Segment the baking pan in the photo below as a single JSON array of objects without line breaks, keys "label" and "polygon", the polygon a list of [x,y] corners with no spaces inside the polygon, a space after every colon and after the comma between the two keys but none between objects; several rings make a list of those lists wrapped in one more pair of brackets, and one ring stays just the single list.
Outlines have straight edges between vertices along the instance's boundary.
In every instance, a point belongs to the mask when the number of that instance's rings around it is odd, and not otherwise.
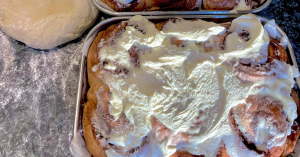
[{"label": "baking pan", "polygon": [[[86,101],[86,96],[88,88],[87,75],[87,57],[87,53],[90,46],[92,42],[96,36],[98,32],[104,30],[111,25],[118,23],[122,21],[128,20],[132,17],[115,17],[104,21],[98,24],[91,30],[87,36],[83,49],[83,52],[81,60],[80,72],[79,79],[77,95],[76,108],[74,127],[74,131],[73,135],[76,135],[78,131],[82,131],[81,119],[82,117],[84,104]],[[235,18],[239,16],[237,15],[181,15],[177,16],[147,16],[146,18],[150,20],[165,20],[176,17],[180,17],[186,19],[195,19],[195,18],[216,22],[226,22],[231,21]],[[297,63],[295,57],[294,52],[291,45],[289,39],[288,42],[286,50],[289,56],[289,60],[291,65],[295,68],[298,69]],[[286,36],[286,35],[282,29],[277,25],[276,26],[277,30],[281,36],[281,37]],[[299,90],[298,85],[300,85],[300,80],[298,76],[296,79],[296,89],[299,94]],[[257,16],[261,21],[263,25],[264,24],[268,21],[268,19],[258,16]]]},{"label": "baking pan", "polygon": [[260,6],[258,8],[247,11],[239,11],[236,13],[230,13],[230,10],[202,10],[182,11],[153,11],[133,12],[118,12],[111,9],[107,6],[103,6],[104,3],[100,0],[92,0],[95,6],[101,11],[107,14],[114,16],[123,16],[140,15],[149,16],[168,15],[217,15],[215,14],[224,15],[234,15],[238,14],[255,13],[259,12],[268,7],[272,0],[267,0]]}]

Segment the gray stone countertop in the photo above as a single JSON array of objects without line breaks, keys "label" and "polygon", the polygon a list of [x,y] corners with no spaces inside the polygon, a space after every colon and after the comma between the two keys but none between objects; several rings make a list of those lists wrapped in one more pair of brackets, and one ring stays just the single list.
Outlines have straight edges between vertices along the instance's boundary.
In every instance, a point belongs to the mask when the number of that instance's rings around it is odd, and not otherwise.
[{"label": "gray stone countertop", "polygon": [[[9,37],[0,29],[0,132],[0,156],[11,157],[11,156],[18,157],[28,156],[49,157],[53,156],[58,157],[71,156],[69,149],[69,143],[72,138],[74,119],[77,88],[81,54],[81,49],[86,33],[80,38],[51,50],[45,51],[36,50],[28,47],[21,43]],[[273,0],[272,4],[265,10],[257,14],[270,19],[275,19],[278,24],[287,34],[292,43],[297,59],[298,65],[300,65],[300,44],[299,40],[300,24],[300,15],[299,0],[293,0],[285,1]],[[99,17],[98,22],[102,20],[109,17],[103,14]]]}]

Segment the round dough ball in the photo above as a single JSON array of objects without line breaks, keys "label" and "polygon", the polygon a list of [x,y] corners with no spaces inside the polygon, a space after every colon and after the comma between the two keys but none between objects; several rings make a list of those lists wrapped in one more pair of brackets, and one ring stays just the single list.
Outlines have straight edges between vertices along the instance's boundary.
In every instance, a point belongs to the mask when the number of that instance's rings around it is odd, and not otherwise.
[{"label": "round dough ball", "polygon": [[90,0],[0,0],[0,26],[4,32],[15,39],[20,41],[31,47],[39,49],[50,49],[74,39],[82,35],[83,32],[94,23],[98,15],[99,11],[95,8]]}]

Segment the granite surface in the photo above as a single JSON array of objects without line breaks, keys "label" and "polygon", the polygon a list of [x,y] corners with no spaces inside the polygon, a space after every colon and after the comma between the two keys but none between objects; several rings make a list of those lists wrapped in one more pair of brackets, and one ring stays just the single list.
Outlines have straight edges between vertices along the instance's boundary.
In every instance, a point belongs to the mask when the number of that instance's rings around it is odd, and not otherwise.
[{"label": "granite surface", "polygon": [[12,39],[6,36],[0,30],[0,40],[2,45],[0,45],[0,106],[0,157],[11,157],[15,156],[20,157],[27,156],[31,157],[36,156],[46,157],[55,156],[71,156],[68,148],[72,133],[74,119],[75,105],[78,77],[80,56],[80,50],[82,43],[82,39],[77,40],[66,45],[49,51],[40,51],[29,48],[23,44]]},{"label": "granite surface", "polygon": [[[14,156],[19,157],[28,156],[49,157],[53,156],[58,157],[71,156],[69,149],[69,143],[72,137],[74,118],[77,87],[81,52],[80,52],[86,33],[80,38],[76,40],[48,51],[42,51],[29,48],[23,44],[7,36],[0,30],[0,118],[0,156]],[[300,64],[300,44],[299,40],[300,24],[300,4],[299,0],[291,0],[287,1],[281,0],[273,0],[272,4],[265,10],[257,14],[270,19],[275,19],[278,24],[286,33],[292,43],[299,66]],[[102,14],[99,18],[98,22],[109,17]]]}]

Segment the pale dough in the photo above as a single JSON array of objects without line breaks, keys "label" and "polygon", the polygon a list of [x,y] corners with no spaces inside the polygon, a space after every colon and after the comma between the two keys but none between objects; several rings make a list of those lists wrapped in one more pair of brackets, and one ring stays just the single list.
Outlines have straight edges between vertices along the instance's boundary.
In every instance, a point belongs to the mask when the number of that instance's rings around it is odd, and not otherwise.
[{"label": "pale dough", "polygon": [[79,37],[85,30],[93,24],[97,17],[99,11],[95,8],[90,0],[0,0],[0,26],[4,32],[13,38],[22,42],[31,47],[39,49],[50,49],[74,39]]}]

